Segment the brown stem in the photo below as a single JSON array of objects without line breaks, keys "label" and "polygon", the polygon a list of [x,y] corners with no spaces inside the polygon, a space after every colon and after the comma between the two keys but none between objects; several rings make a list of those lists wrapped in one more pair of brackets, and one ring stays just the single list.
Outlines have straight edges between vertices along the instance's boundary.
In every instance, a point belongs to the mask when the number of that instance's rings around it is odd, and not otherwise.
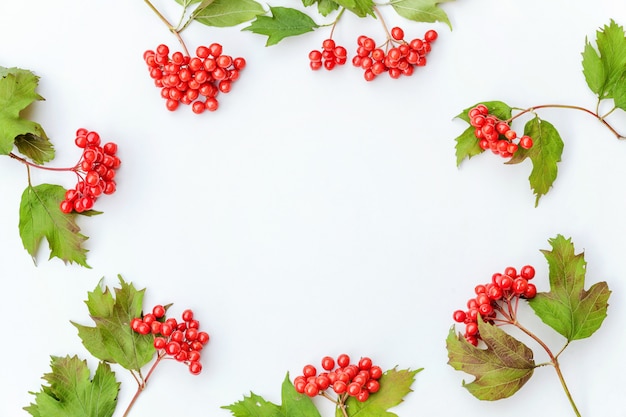
[{"label": "brown stem", "polygon": [[177,38],[183,49],[186,56],[190,56],[189,52],[181,36],[180,35],[180,31],[169,22],[149,0],[144,0],[145,2],[151,9],[168,28],[173,35]]},{"label": "brown stem", "polygon": [[[599,115],[598,113],[583,107],[571,105],[555,104],[545,104],[543,105],[535,106],[523,110],[519,113],[508,120],[510,122],[522,115],[531,112],[533,112],[538,109],[547,108],[555,108],[570,109],[582,111],[596,118],[602,123],[619,139],[626,139],[626,137],[620,134],[606,121],[604,117]],[[610,112],[606,115],[610,114]]]},{"label": "brown stem", "polygon": [[158,353],[156,360],[147,373],[145,378],[140,376],[141,380],[138,380],[134,372],[131,371],[131,373],[135,378],[137,380],[138,386],[137,390],[126,409],[122,417],[127,417],[130,411],[140,395],[146,387],[149,378],[151,374],[152,374],[156,367],[164,357],[166,355]]},{"label": "brown stem", "polygon": [[73,167],[62,168],[54,167],[49,167],[33,163],[11,152],[8,155],[8,156],[28,166],[44,170],[55,171],[78,171],[78,165]]},{"label": "brown stem", "polygon": [[345,7],[343,7],[338,14],[336,18],[332,24],[331,31],[329,37],[331,39],[332,39],[335,28],[339,20],[345,11]]}]

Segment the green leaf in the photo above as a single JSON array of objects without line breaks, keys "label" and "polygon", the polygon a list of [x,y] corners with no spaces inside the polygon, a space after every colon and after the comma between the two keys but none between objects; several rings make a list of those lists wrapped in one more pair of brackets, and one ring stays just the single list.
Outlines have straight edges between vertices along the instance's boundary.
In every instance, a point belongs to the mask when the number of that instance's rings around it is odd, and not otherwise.
[{"label": "green leaf", "polygon": [[246,397],[242,400],[227,406],[223,406],[220,408],[230,410],[234,417],[320,417],[319,412],[311,399],[307,396],[296,391],[287,374],[282,385],[282,407],[274,404],[253,393]]},{"label": "green leaf", "polygon": [[259,34],[269,36],[265,46],[275,45],[283,39],[287,37],[300,35],[312,31],[319,26],[307,15],[293,8],[277,7],[270,7],[271,16],[257,16],[256,20],[247,27],[243,29]]},{"label": "green leaf", "polygon": [[480,337],[487,344],[487,349],[478,348],[467,342],[461,333],[456,334],[454,326],[450,329],[446,342],[449,360],[448,362],[453,368],[475,376],[475,380],[469,383],[463,382],[463,386],[468,389],[470,393],[480,400],[497,400],[509,397],[517,392],[532,376],[535,366],[532,352],[526,345],[509,335],[499,327],[486,323],[480,318],[478,324]]},{"label": "green leaf", "polygon": [[[404,397],[412,391],[411,386],[415,380],[415,375],[423,369],[412,370],[398,370],[394,368],[385,372],[379,381],[380,385],[379,391],[370,395],[366,401],[360,402],[353,397],[349,397],[346,403],[349,417],[397,417],[397,415],[387,410],[396,406],[403,402]],[[341,410],[338,406],[336,412],[336,417],[343,417]]]},{"label": "green leaf", "polygon": [[609,98],[625,94],[626,86],[624,82],[624,75],[626,72],[626,36],[623,27],[611,20],[609,25],[605,25],[602,29],[596,32],[597,53],[590,42],[586,40],[582,64],[584,73],[587,83],[590,88],[600,99]]},{"label": "green leaf", "polygon": [[19,135],[24,135],[29,134],[38,138],[42,141],[49,141],[42,127],[37,123],[21,118],[20,113],[35,101],[44,99],[40,95],[35,92],[39,78],[30,71],[17,68],[6,68],[0,66],[0,154],[8,155],[12,150],[15,138]]},{"label": "green leaf", "polygon": [[186,8],[187,7],[192,4],[199,3],[203,0],[175,0],[176,2]]},{"label": "green leaf", "polygon": [[261,5],[253,0],[216,0],[203,7],[199,6],[197,10],[194,10],[193,15],[194,19],[199,22],[208,26],[221,27],[226,27],[235,26],[242,23],[250,21],[256,17],[265,13],[265,11]]},{"label": "green leaf", "polygon": [[338,10],[339,6],[335,1],[331,0],[303,0],[303,4],[306,8],[317,4],[317,8],[319,13],[323,16],[328,16],[332,11]]},{"label": "green leaf", "polygon": [[[455,139],[456,143],[455,149],[456,148],[457,165],[458,167],[465,158],[471,159],[470,158],[479,154],[484,151],[479,145],[479,141],[474,134],[475,128],[471,126]],[[505,103],[500,101],[490,101],[478,103],[465,109],[455,117],[463,120],[469,124],[470,120],[468,115],[469,111],[479,104],[483,104],[489,109],[490,113],[505,121],[510,118],[512,113],[512,108]]]},{"label": "green leaf", "polygon": [[365,17],[370,15],[375,17],[374,10],[374,4],[373,0],[335,0],[336,3],[350,11],[360,17]]},{"label": "green leaf", "polygon": [[448,25],[450,29],[453,29],[447,15],[437,4],[455,1],[453,0],[392,0],[391,4],[398,14],[412,21],[432,23],[437,22],[442,22]]},{"label": "green leaf", "polygon": [[34,162],[41,165],[54,159],[55,153],[52,143],[48,139],[33,135],[32,133],[17,135],[14,142],[19,152],[29,158]]},{"label": "green leaf", "polygon": [[57,257],[65,262],[76,263],[85,267],[90,268],[85,259],[87,251],[82,245],[88,238],[80,233],[80,229],[75,221],[76,213],[65,214],[60,210],[59,205],[64,198],[66,190],[62,186],[47,184],[41,184],[34,187],[29,185],[22,194],[20,209],[19,231],[24,247],[34,260],[41,242],[45,236],[50,249],[50,258]]},{"label": "green leaf", "polygon": [[608,302],[610,291],[606,282],[599,282],[591,286],[588,291],[584,289],[586,269],[586,263],[583,253],[575,254],[574,244],[559,234],[556,238],[549,240],[553,250],[541,250],[549,264],[550,291],[538,293],[539,294],[528,302],[535,312],[546,324],[571,341],[589,337],[600,327],[607,314]]},{"label": "green leaf", "polygon": [[130,326],[131,319],[142,316],[142,308],[145,289],[137,290],[132,283],[126,283],[119,275],[120,287],[114,289],[115,298],[108,288],[102,289],[100,282],[93,292],[88,293],[87,304],[90,316],[95,323],[95,327],[90,327],[71,322],[77,329],[83,344],[90,353],[97,358],[112,363],[117,363],[125,369],[138,371],[146,364],[151,361],[156,351],[153,346],[153,339],[151,335],[141,335],[133,331]]},{"label": "green leaf", "polygon": [[51,372],[44,375],[43,379],[50,385],[44,385],[39,393],[30,392],[35,396],[35,401],[23,409],[35,417],[112,417],[117,404],[117,396],[120,384],[116,380],[115,375],[108,364],[100,362],[92,379],[90,379],[90,371],[85,360],[80,360],[77,356],[71,357],[59,357],[51,356]]},{"label": "green leaf", "polygon": [[513,164],[521,162],[527,158],[531,159],[533,166],[529,179],[530,185],[536,196],[535,206],[537,206],[540,198],[547,193],[556,179],[558,172],[558,162],[560,162],[564,144],[558,132],[553,125],[546,121],[535,117],[526,123],[524,130],[524,135],[530,136],[533,140],[533,146],[529,149],[520,148],[506,164]]}]

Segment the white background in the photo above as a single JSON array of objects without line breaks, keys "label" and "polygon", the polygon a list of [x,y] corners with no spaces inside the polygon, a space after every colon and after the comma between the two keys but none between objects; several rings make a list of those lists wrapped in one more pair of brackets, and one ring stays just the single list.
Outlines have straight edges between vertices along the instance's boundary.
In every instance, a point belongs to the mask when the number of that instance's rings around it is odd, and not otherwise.
[{"label": "white background", "polygon": [[[391,410],[400,415],[573,416],[553,369],[541,367],[515,397],[496,402],[478,402],[460,384],[473,378],[447,366],[445,343],[455,309],[462,308],[476,286],[507,266],[536,265],[539,291],[548,290],[547,263],[540,252],[557,233],[571,238],[588,263],[587,285],[606,279],[612,291],[608,317],[593,338],[574,342],[561,357],[564,374],[583,416],[623,416],[626,297],[625,213],[626,146],[593,118],[576,111],[546,110],[539,114],[557,127],[566,143],[557,181],[536,209],[528,181],[530,161],[512,167],[488,153],[455,167],[454,139],[467,125],[453,117],[476,101],[501,100],[518,107],[560,102],[593,108],[596,100],[585,83],[580,64],[584,42],[612,18],[626,25],[626,5],[620,0],[574,1],[461,1],[442,4],[454,27],[401,20],[389,7],[380,7],[390,26],[401,25],[410,39],[434,27],[439,33],[426,67],[396,81],[383,76],[367,84],[360,69],[347,65],[330,72],[308,70],[307,54],[329,35],[328,27],[266,48],[265,37],[235,28],[217,29],[194,23],[182,34],[189,48],[220,41],[229,55],[245,57],[249,63],[229,94],[221,95],[219,111],[198,116],[187,107],[168,113],[142,62],[143,52],[165,42],[174,50],[178,43],[143,1],[39,1],[3,3],[0,15],[0,66],[28,68],[41,77],[38,92],[47,100],[34,105],[28,116],[41,123],[57,148],[53,166],[71,166],[80,155],[72,140],[79,126],[98,131],[105,141],[117,141],[122,164],[117,177],[119,191],[96,202],[103,215],[78,220],[87,240],[89,269],[48,259],[47,245],[43,244],[35,265],[21,245],[17,227],[20,196],[26,185],[26,169],[11,158],[1,158],[0,261],[4,339],[0,347],[0,416],[19,416],[39,389],[51,355],[89,357],[69,320],[91,325],[83,300],[100,282],[116,287],[118,274],[146,291],[145,306],[173,302],[172,315],[191,307],[212,338],[203,355],[204,373],[194,377],[178,362],[160,365],[130,416],[177,415],[230,416],[221,406],[233,403],[251,391],[280,404],[280,386],[287,371],[296,376],[307,362],[317,364],[324,355],[370,356],[384,368],[423,368],[403,405]],[[384,38],[379,22],[345,15],[333,37],[353,54],[359,34]],[[523,306],[522,318],[557,351],[564,341]],[[116,416],[121,416],[136,387],[127,371],[114,367],[122,384]],[[33,182],[73,186],[72,174],[33,172]],[[172,21],[178,17],[178,4],[165,0],[155,3]],[[611,118],[617,129],[626,134],[626,117],[621,111]],[[538,362],[546,361],[546,354],[529,341]],[[319,402],[326,416],[332,415],[329,403]]]}]

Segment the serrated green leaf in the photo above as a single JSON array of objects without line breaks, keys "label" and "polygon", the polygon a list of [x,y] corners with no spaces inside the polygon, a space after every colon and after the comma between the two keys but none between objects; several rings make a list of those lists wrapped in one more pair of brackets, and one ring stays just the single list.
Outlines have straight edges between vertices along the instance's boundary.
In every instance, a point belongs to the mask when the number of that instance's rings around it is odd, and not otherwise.
[{"label": "serrated green leaf", "polygon": [[145,289],[137,290],[132,283],[126,283],[119,275],[120,287],[114,289],[115,298],[108,288],[102,289],[100,282],[93,292],[88,293],[88,298],[85,303],[88,307],[90,316],[95,323],[94,327],[85,326],[74,322],[71,323],[78,329],[79,335],[85,348],[96,358],[113,363],[117,363],[125,369],[138,371],[146,364],[151,361],[156,351],[153,346],[153,340],[151,335],[141,335],[131,330],[130,323],[133,318],[141,317]]},{"label": "serrated green leaf", "polygon": [[10,68],[0,67],[0,154],[8,155],[13,148],[15,138],[19,135],[23,135],[30,134],[43,140],[48,140],[43,128],[39,124],[20,117],[20,113],[34,102],[43,99],[35,90],[38,84],[39,78],[30,71],[17,68]]},{"label": "serrated green leaf", "polygon": [[449,359],[448,364],[457,370],[465,372],[476,377],[473,382],[467,383],[463,382],[463,386],[478,399],[492,401],[509,397],[517,392],[530,378],[534,371],[535,365],[532,351],[526,345],[509,335],[499,327],[486,323],[482,320],[478,320],[479,334],[487,346],[487,349],[478,348],[467,342],[461,333],[457,334],[453,326],[450,330],[446,343]]},{"label": "serrated green leaf", "polygon": [[20,206],[19,232],[24,247],[34,260],[41,242],[45,236],[50,249],[50,258],[57,257],[65,262],[75,262],[82,266],[90,268],[86,261],[87,250],[83,248],[83,244],[88,238],[81,234],[75,219],[77,215],[73,213],[67,214],[60,211],[59,204],[64,198],[66,190],[62,186],[47,184],[41,184],[34,187],[30,185],[26,188],[22,195]]},{"label": "serrated green leaf", "polygon": [[458,167],[465,158],[469,159],[485,151],[479,146],[479,142],[474,133],[476,128],[470,126],[460,135],[455,139],[456,143],[455,147],[456,153],[456,161]]},{"label": "serrated green leaf", "polygon": [[317,4],[317,8],[319,13],[323,16],[327,16],[334,11],[339,9],[339,4],[332,0],[303,0],[303,4],[306,8]]},{"label": "serrated green leaf", "polygon": [[392,0],[391,4],[398,14],[412,21],[432,23],[437,22],[441,22],[447,24],[451,30],[452,27],[447,15],[437,4],[455,1],[453,0]]},{"label": "serrated green leaf", "polygon": [[[455,149],[456,149],[457,166],[458,167],[465,158],[471,159],[470,158],[479,154],[484,151],[479,145],[479,141],[474,134],[475,129],[471,126],[455,139],[456,143]],[[490,101],[478,103],[465,109],[455,117],[463,120],[469,124],[470,121],[468,112],[479,104],[483,104],[489,109],[490,113],[505,121],[510,118],[512,113],[512,108],[505,103],[500,101]]]},{"label": "serrated green leaf", "polygon": [[14,143],[20,153],[31,159],[34,162],[41,165],[55,158],[55,153],[53,145],[48,139],[33,135],[31,132],[26,134],[22,134],[15,137]]},{"label": "serrated green leaf", "polygon": [[52,356],[50,373],[45,374],[43,378],[49,385],[43,387],[39,393],[30,392],[35,396],[35,401],[23,409],[35,417],[66,417],[70,416],[93,417],[112,417],[117,403],[117,396],[120,384],[116,380],[115,375],[107,363],[100,362],[92,379],[90,381],[90,371],[85,360],[81,361],[77,356],[71,357],[58,357]]},{"label": "serrated green leaf", "polygon": [[607,314],[608,302],[610,291],[606,282],[599,282],[591,286],[588,290],[584,290],[586,270],[586,263],[583,253],[575,254],[574,244],[559,234],[556,238],[549,240],[553,250],[541,250],[549,264],[550,291],[538,293],[529,303],[537,315],[547,324],[570,341],[589,337],[600,327]]},{"label": "serrated green leaf", "polygon": [[374,4],[373,0],[335,0],[336,3],[350,11],[360,17],[365,17],[369,15],[375,17],[374,10]]},{"label": "serrated green leaf", "polygon": [[257,16],[256,20],[242,30],[252,31],[251,32],[268,36],[266,46],[274,45],[287,37],[300,35],[314,30],[319,27],[309,16],[302,12],[292,8],[278,7],[270,7],[271,16]]},{"label": "serrated green leaf", "polygon": [[[387,411],[403,402],[406,395],[413,391],[411,387],[415,379],[415,375],[422,370],[421,368],[416,370],[398,370],[394,368],[385,372],[379,381],[380,385],[379,391],[370,395],[366,401],[361,402],[350,396],[346,402],[348,415],[350,417],[398,417],[395,413]],[[343,415],[339,407],[336,410],[336,417],[342,417]]]},{"label": "serrated green leaf", "polygon": [[533,141],[533,146],[529,149],[524,149],[520,147],[514,155],[507,163],[512,164],[521,162],[527,158],[531,158],[533,168],[529,177],[530,186],[536,196],[535,206],[537,206],[540,198],[548,192],[557,177],[558,171],[558,162],[560,162],[564,144],[558,132],[554,126],[546,121],[535,117],[526,123],[524,130],[524,135],[530,136]]},{"label": "serrated green leaf", "polygon": [[287,373],[282,385],[282,405],[278,406],[253,393],[239,401],[227,406],[223,406],[220,408],[230,410],[234,417],[321,417],[314,403],[308,396],[298,393],[291,382]]},{"label": "serrated green leaf", "polygon": [[611,98],[623,93],[626,88],[622,81],[626,72],[626,36],[623,27],[611,20],[609,25],[605,25],[602,29],[596,32],[596,41],[598,52],[595,51],[589,42],[586,42],[585,48],[583,52],[583,72],[590,88],[600,99]]},{"label": "serrated green leaf", "polygon": [[265,13],[265,11],[259,3],[253,0],[216,0],[204,7],[198,6],[198,9],[194,10],[193,14],[193,18],[197,21],[208,26],[221,27],[229,27],[238,25],[252,20],[256,17]]}]

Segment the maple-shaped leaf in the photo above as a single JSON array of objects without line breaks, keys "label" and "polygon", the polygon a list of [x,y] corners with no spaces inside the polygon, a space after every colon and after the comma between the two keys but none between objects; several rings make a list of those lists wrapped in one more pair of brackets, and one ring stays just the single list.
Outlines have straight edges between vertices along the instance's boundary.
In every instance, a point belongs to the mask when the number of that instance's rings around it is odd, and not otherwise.
[{"label": "maple-shaped leaf", "polygon": [[84,346],[96,358],[112,363],[117,363],[125,369],[138,371],[146,364],[151,361],[156,351],[153,345],[153,337],[149,335],[141,335],[130,328],[131,319],[142,316],[142,308],[145,289],[137,290],[132,283],[125,282],[119,275],[120,287],[114,289],[114,295],[106,286],[103,290],[100,282],[93,292],[88,292],[88,298],[85,302],[88,308],[90,316],[95,323],[94,327],[87,326],[72,322],[76,328]]},{"label": "maple-shaped leaf", "polygon": [[360,17],[365,17],[369,15],[375,16],[374,11],[374,4],[373,0],[335,0],[337,4],[343,7]]},{"label": "maple-shaped leaf", "polygon": [[509,397],[517,392],[532,376],[535,366],[532,352],[526,345],[509,335],[499,327],[486,323],[480,318],[478,324],[480,336],[487,346],[487,349],[478,348],[466,341],[464,336],[460,333],[456,333],[454,326],[450,330],[446,343],[449,359],[448,364],[455,369],[475,376],[474,381],[467,383],[463,382],[463,386],[475,397],[482,400],[497,400]]},{"label": "maple-shaped leaf", "polygon": [[[20,117],[20,113],[35,101],[44,99],[35,91],[38,84],[39,78],[30,71],[17,68],[6,68],[0,66],[0,154],[8,155],[13,148],[15,138],[19,135],[23,135],[30,134],[38,138],[42,141],[49,141],[42,127],[37,123]],[[29,154],[24,155],[31,157]]]},{"label": "maple-shaped leaf", "polygon": [[[582,55],[583,59],[582,64],[585,77],[589,88],[601,99],[619,97],[626,95],[626,83],[624,77],[626,73],[626,36],[623,27],[611,20],[609,24],[604,26],[601,30],[597,31],[596,36],[597,51],[587,39]],[[619,107],[625,110],[624,103],[620,101]]]},{"label": "maple-shaped leaf", "polygon": [[[458,167],[465,158],[469,159],[485,151],[479,146],[479,140],[474,134],[475,128],[471,126],[455,139],[456,143],[456,162]],[[502,120],[506,120],[510,118],[512,113],[512,108],[505,103],[500,101],[490,101],[478,103],[465,109],[455,117],[463,120],[469,124],[470,120],[468,115],[469,111],[479,104],[482,104],[488,107],[490,113]]]},{"label": "maple-shaped leaf", "polygon": [[524,129],[524,135],[530,136],[534,142],[530,149],[524,149],[520,147],[507,164],[513,164],[521,162],[527,158],[531,158],[533,168],[529,177],[530,185],[536,197],[535,206],[537,206],[540,198],[547,193],[556,179],[558,172],[558,162],[560,162],[564,144],[558,132],[554,126],[548,122],[536,117],[527,122]]},{"label": "maple-shaped leaf", "polygon": [[[415,380],[415,375],[423,369],[412,370],[398,370],[394,368],[385,372],[379,381],[380,385],[379,391],[370,395],[366,401],[362,402],[358,401],[355,397],[349,397],[346,403],[346,408],[349,417],[397,417],[397,415],[387,410],[398,405],[404,400],[404,397],[412,391],[411,386]],[[341,409],[337,406],[336,413],[336,417],[344,417]]]},{"label": "maple-shaped leaf", "polygon": [[31,392],[35,397],[34,402],[23,408],[34,417],[111,417],[115,411],[119,386],[114,373],[106,362],[100,362],[92,379],[90,370],[85,360],[80,360],[77,356],[69,357],[61,357],[51,356],[51,372],[44,375],[43,379],[50,385],[43,385],[40,392]]},{"label": "maple-shaped leaf", "polygon": [[570,341],[589,337],[600,327],[607,314],[608,300],[611,293],[606,282],[599,282],[591,286],[588,290],[584,289],[585,284],[586,264],[583,253],[576,254],[572,240],[559,235],[553,239],[548,240],[553,250],[541,250],[549,264],[550,291],[537,293],[536,297],[528,301],[530,305],[543,322],[551,327]]},{"label": "maple-shaped leaf", "polygon": [[193,12],[193,18],[197,21],[208,26],[221,27],[226,27],[235,26],[250,21],[256,17],[265,13],[265,11],[261,5],[253,0],[215,0],[201,3]]},{"label": "maple-shaped leaf", "polygon": [[332,0],[303,0],[302,2],[305,7],[309,7],[317,4],[317,8],[319,13],[323,16],[328,16],[332,12],[339,9],[339,4]]},{"label": "maple-shaped leaf", "polygon": [[88,238],[80,233],[80,229],[76,222],[76,213],[64,214],[59,207],[60,202],[64,199],[66,190],[59,185],[41,184],[36,186],[29,185],[22,194],[20,206],[19,231],[24,247],[34,260],[43,237],[47,240],[50,250],[50,258],[57,257],[65,262],[76,263],[85,267],[90,268],[86,261],[87,250],[82,246]]},{"label": "maple-shaped leaf", "polygon": [[391,2],[391,4],[398,14],[410,20],[429,23],[442,22],[448,25],[450,29],[452,28],[451,24],[446,13],[437,4],[454,1],[455,0],[397,0]]},{"label": "maple-shaped leaf", "polygon": [[236,417],[321,417],[319,412],[313,402],[308,396],[298,393],[289,378],[288,372],[282,384],[282,405],[277,405],[267,401],[261,397],[251,392],[249,397],[244,396],[243,400],[237,402],[227,406],[220,407],[229,410]]},{"label": "maple-shaped leaf", "polygon": [[268,36],[266,46],[274,45],[287,37],[300,35],[314,30],[319,27],[308,15],[296,9],[283,7],[270,7],[270,12],[272,16],[257,16],[256,20],[242,30],[252,31],[251,32]]}]

